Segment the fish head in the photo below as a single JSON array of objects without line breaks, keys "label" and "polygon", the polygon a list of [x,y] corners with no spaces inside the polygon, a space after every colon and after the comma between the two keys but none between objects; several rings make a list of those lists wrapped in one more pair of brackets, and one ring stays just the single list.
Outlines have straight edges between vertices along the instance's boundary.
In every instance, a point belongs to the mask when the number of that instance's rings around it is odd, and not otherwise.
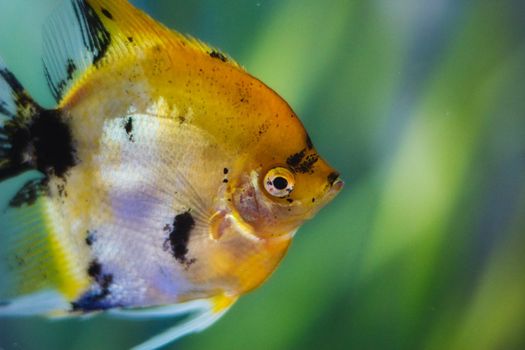
[{"label": "fish head", "polygon": [[254,149],[248,149],[238,168],[237,175],[233,182],[230,207],[238,224],[257,237],[262,239],[286,236],[293,236],[303,222],[311,218],[340,192],[344,185],[339,173],[326,162],[317,152],[299,119],[288,114],[287,119],[276,121],[268,131],[266,137],[261,138]]}]

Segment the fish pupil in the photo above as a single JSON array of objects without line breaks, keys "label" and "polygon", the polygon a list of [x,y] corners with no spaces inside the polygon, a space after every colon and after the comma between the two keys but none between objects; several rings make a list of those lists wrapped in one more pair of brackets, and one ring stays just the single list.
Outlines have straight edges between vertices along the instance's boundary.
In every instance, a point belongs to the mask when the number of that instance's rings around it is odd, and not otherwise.
[{"label": "fish pupil", "polygon": [[288,182],[284,177],[278,176],[273,181],[273,185],[276,189],[281,190],[283,190],[287,188],[288,184]]}]

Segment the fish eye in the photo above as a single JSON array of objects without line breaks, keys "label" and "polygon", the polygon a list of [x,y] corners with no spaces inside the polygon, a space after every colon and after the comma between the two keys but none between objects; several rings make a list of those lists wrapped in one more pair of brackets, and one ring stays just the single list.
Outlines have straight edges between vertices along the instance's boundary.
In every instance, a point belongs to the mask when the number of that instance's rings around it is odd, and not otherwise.
[{"label": "fish eye", "polygon": [[267,172],[264,179],[264,186],[266,191],[272,196],[281,198],[286,196],[291,193],[294,187],[295,182],[294,175],[288,169],[281,167],[276,167]]}]

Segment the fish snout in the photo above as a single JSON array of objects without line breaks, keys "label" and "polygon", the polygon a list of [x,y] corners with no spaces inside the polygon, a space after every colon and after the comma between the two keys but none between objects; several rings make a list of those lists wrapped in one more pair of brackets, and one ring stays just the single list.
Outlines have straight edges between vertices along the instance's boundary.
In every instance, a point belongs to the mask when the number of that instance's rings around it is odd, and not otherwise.
[{"label": "fish snout", "polygon": [[333,172],[328,175],[327,179],[330,186],[330,192],[335,193],[339,193],[337,192],[341,191],[344,186],[344,182],[341,178],[339,173],[337,172]]}]

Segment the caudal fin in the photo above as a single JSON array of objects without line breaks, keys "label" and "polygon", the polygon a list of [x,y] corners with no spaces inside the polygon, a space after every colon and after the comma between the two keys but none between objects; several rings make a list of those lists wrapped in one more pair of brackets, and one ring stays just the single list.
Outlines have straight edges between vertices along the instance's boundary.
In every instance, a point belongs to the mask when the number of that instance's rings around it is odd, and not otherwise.
[{"label": "caudal fin", "polygon": [[47,110],[39,106],[29,95],[12,73],[0,62],[0,277],[0,316],[33,314],[53,312],[67,308],[66,296],[70,285],[63,250],[57,241],[54,228],[46,217],[47,184],[51,176],[62,176],[74,160],[74,155],[67,148],[71,143],[70,131],[57,110]]},{"label": "caudal fin", "polygon": [[72,138],[69,126],[65,123],[59,110],[50,110],[40,107],[29,95],[12,73],[6,67],[0,60],[0,182],[32,169],[37,170],[48,176],[52,175],[62,177],[75,162],[75,156],[72,145]]},{"label": "caudal fin", "polygon": [[8,70],[0,58],[0,181],[10,178],[30,169],[28,142],[26,142],[29,137],[27,130],[27,126],[36,114],[40,113],[42,109],[39,105],[35,103],[12,73]]}]

